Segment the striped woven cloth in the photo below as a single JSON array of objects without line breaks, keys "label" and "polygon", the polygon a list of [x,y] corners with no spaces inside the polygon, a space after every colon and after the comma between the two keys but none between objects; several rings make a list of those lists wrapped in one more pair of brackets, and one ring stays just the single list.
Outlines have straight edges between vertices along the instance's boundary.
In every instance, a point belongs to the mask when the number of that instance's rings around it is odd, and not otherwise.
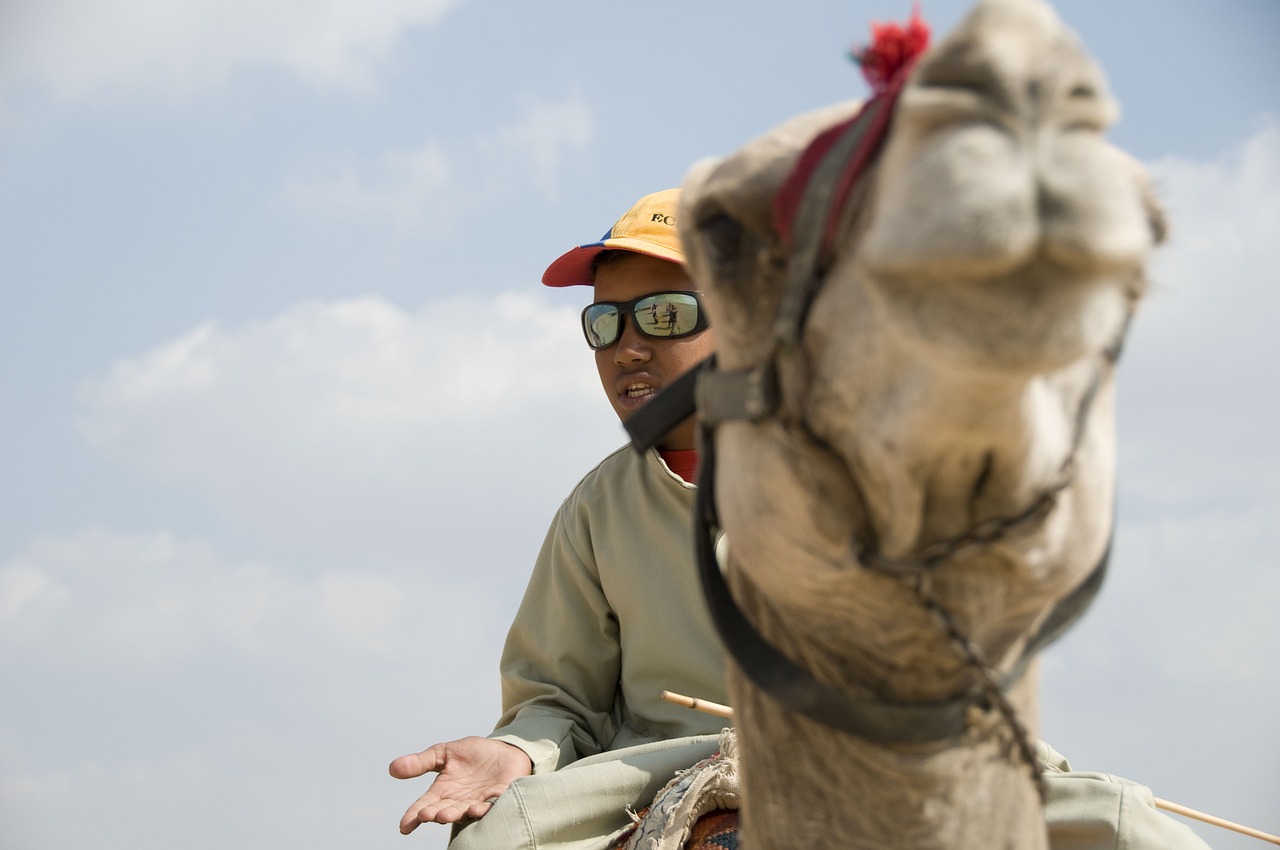
[{"label": "striped woven cloth", "polygon": [[738,810],[716,809],[704,815],[695,823],[686,846],[686,850],[735,850],[738,846],[737,838],[738,818]]}]

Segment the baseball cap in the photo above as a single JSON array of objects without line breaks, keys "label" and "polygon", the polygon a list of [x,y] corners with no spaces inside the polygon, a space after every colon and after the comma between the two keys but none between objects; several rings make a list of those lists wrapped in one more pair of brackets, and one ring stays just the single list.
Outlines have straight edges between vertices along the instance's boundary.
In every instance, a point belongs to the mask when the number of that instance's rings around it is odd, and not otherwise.
[{"label": "baseball cap", "polygon": [[599,240],[581,245],[566,252],[550,264],[542,276],[542,281],[546,286],[559,287],[575,285],[593,285],[593,263],[598,254],[606,250],[623,250],[644,254],[680,264],[685,262],[676,225],[676,214],[680,189],[668,189],[641,197]]}]

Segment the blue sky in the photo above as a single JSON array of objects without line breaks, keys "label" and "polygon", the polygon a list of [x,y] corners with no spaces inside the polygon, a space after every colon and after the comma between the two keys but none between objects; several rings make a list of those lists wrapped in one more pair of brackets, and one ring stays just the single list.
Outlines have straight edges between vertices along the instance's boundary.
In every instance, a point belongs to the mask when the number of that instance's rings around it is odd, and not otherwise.
[{"label": "blue sky", "polygon": [[[401,839],[394,826],[419,789],[385,776],[390,758],[452,736],[488,731],[497,713],[496,655],[548,520],[575,480],[624,437],[599,389],[575,321],[583,293],[540,288],[541,269],[565,248],[598,236],[635,196],[677,184],[694,161],[727,153],[790,115],[866,92],[845,51],[876,21],[905,18],[908,0],[790,4],[661,1],[635,6],[478,0],[4,0],[0,8],[0,679],[0,844],[22,850],[172,846],[444,847],[443,828]],[[1151,168],[1174,223],[1120,369],[1120,524],[1112,573],[1095,610],[1045,659],[1043,735],[1078,766],[1147,783],[1158,796],[1279,833],[1280,687],[1272,654],[1280,642],[1280,473],[1274,316],[1280,312],[1280,7],[1271,0],[1071,2],[1056,5],[1105,67],[1123,113],[1111,136]],[[964,12],[959,0],[924,0],[923,15],[942,33]],[[1216,849],[1253,843],[1203,827]]]}]

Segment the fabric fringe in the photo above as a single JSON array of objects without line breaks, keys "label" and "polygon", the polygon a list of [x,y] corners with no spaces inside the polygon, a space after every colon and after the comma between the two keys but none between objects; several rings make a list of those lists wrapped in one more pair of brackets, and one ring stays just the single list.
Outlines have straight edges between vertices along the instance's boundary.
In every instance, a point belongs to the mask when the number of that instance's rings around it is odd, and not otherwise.
[{"label": "fabric fringe", "polygon": [[[740,804],[736,735],[732,728],[725,728],[719,736],[719,753],[677,774],[656,796],[652,804],[641,812],[632,814],[635,824],[634,830],[623,837],[616,846],[628,850],[684,850],[688,843],[690,849],[736,848],[737,810]],[[698,820],[713,813],[703,824]]]}]

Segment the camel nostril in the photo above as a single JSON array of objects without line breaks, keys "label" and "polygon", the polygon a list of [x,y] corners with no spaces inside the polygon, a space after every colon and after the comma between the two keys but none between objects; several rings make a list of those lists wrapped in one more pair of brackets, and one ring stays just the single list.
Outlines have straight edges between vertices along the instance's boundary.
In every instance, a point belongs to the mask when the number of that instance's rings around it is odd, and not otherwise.
[{"label": "camel nostril", "polygon": [[952,76],[938,76],[931,79],[921,79],[921,88],[940,93],[966,94],[980,100],[991,100],[1008,106],[1009,100],[1006,90],[993,79],[979,73],[965,73]]},{"label": "camel nostril", "polygon": [[1096,99],[1099,95],[1097,87],[1091,84],[1085,83],[1080,83],[1073,86],[1068,93],[1068,97],[1073,100],[1084,99]]}]

